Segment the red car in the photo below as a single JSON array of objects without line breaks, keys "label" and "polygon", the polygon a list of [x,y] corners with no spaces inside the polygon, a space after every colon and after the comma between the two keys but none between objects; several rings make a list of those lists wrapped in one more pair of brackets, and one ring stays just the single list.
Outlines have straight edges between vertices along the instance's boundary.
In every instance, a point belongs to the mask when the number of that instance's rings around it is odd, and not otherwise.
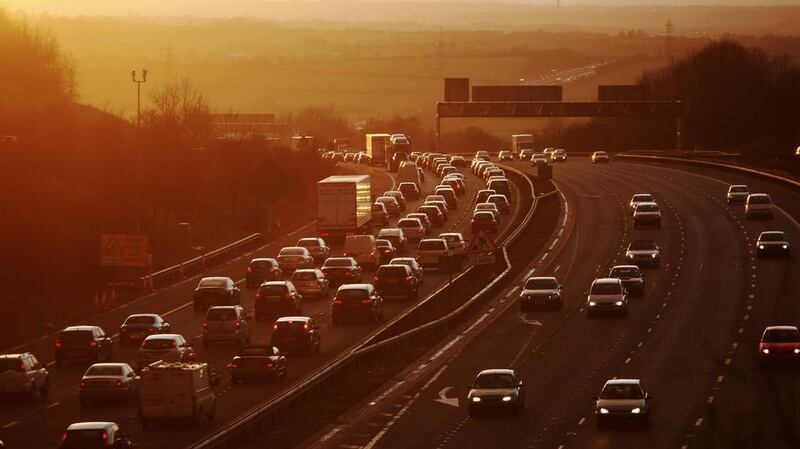
[{"label": "red car", "polygon": [[498,233],[497,220],[496,220],[493,213],[489,211],[479,211],[474,214],[471,223],[471,232],[474,234],[482,230],[490,234]]},{"label": "red car", "polygon": [[761,364],[772,361],[800,361],[800,332],[796,326],[770,326],[765,329],[759,344],[759,353]]}]

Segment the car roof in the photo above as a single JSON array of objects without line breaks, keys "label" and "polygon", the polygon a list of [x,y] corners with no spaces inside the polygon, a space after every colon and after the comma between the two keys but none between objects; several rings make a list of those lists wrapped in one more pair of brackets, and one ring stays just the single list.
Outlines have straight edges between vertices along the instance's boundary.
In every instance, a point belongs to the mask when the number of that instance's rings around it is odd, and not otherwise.
[{"label": "car roof", "polygon": [[209,277],[205,277],[201,278],[200,282],[212,280],[217,280],[221,281],[232,280],[230,277],[218,276],[213,276]]},{"label": "car roof", "polygon": [[316,274],[318,270],[318,268],[307,268],[303,269],[296,269],[293,274],[300,273],[314,273]]},{"label": "car roof", "polygon": [[407,261],[408,262],[416,262],[416,259],[412,257],[398,257],[391,259],[390,264],[391,264],[395,262]]},{"label": "car roof", "polygon": [[628,265],[616,265],[611,268],[611,270],[618,269],[638,269],[640,268],[636,265],[626,264]]},{"label": "car roof", "polygon": [[311,318],[307,316],[284,316],[286,317],[281,317],[276,320],[276,323],[293,322],[307,322],[311,320]]},{"label": "car roof", "polygon": [[765,193],[752,193],[748,196],[757,197],[769,197],[769,195]]},{"label": "car roof", "polygon": [[272,258],[268,258],[261,257],[257,258],[253,258],[251,261],[252,264],[252,262],[263,261],[276,262],[276,259]]},{"label": "car roof", "polygon": [[529,276],[528,281],[535,280],[549,280],[556,281],[556,278],[551,276],[536,276],[534,277],[530,277]]},{"label": "car roof", "polygon": [[362,283],[355,283],[351,284],[344,284],[340,286],[338,290],[368,290],[372,288],[372,284]]},{"label": "car roof", "polygon": [[207,310],[216,309],[234,309],[242,306],[236,305],[215,305],[217,306],[212,306]]},{"label": "car roof", "polygon": [[299,242],[306,241],[311,241],[318,242],[319,240],[319,238],[317,237],[308,237],[304,238],[300,238],[299,241]]},{"label": "car roof", "polygon": [[620,279],[618,278],[598,278],[593,281],[593,283],[601,283],[616,284],[620,283]]},{"label": "car roof", "polygon": [[514,370],[510,369],[486,369],[479,372],[478,376],[494,374],[508,374],[515,375],[515,374]]},{"label": "car roof", "polygon": [[502,194],[494,193],[496,194],[492,194],[486,199],[489,200],[493,198],[498,198],[498,199],[502,197],[503,199],[507,200],[507,199],[506,195]]},{"label": "car roof", "polygon": [[19,358],[25,355],[27,355],[30,353],[18,353],[14,354],[0,354],[0,359],[14,359]]},{"label": "car roof", "polygon": [[744,184],[733,184],[728,187],[730,188],[737,187],[741,187],[748,188],[748,186]]},{"label": "car roof", "polygon": [[69,326],[63,329],[62,332],[75,331],[92,331],[98,328],[99,328],[99,326],[89,325],[76,325],[72,326]]},{"label": "car roof", "polygon": [[642,197],[652,197],[652,194],[648,193],[638,193],[633,195],[633,198]]},{"label": "car roof", "polygon": [[648,201],[646,202],[641,202],[637,204],[637,208],[639,206],[658,206],[658,204],[656,202],[652,201]]},{"label": "car roof", "polygon": [[416,187],[416,184],[413,182],[403,182],[399,183],[398,187],[405,185],[411,185]]},{"label": "car roof", "polygon": [[109,430],[113,427],[117,426],[117,423],[112,422],[93,421],[95,422],[82,422],[70,424],[66,430]]},{"label": "car roof", "polygon": [[634,240],[630,242],[629,246],[635,243],[650,243],[654,245],[656,245],[655,241],[651,240],[644,239],[640,240]]},{"label": "car roof", "polygon": [[785,236],[785,232],[783,231],[764,231],[760,233],[760,238],[761,236],[772,235],[776,235]]},{"label": "car roof", "polygon": [[398,234],[403,232],[402,229],[398,228],[382,228],[381,230],[380,228],[378,235],[385,234]]},{"label": "car roof", "polygon": [[162,339],[169,340],[177,338],[181,338],[183,337],[179,334],[169,333],[171,334],[153,334],[146,337],[145,340],[155,340]]},{"label": "car roof", "polygon": [[606,385],[640,385],[641,383],[640,379],[611,379],[606,382]]},{"label": "car roof", "polygon": [[[283,286],[287,285],[290,281],[280,280],[278,281],[267,281],[261,284],[263,286],[272,286],[279,285]],[[342,257],[338,259],[348,259],[350,258]]]},{"label": "car roof", "polygon": [[440,237],[442,238],[446,236],[457,236],[463,238],[463,234],[462,233],[454,232],[448,232],[446,233],[440,233],[439,236]]},{"label": "car roof", "polygon": [[90,367],[116,367],[131,366],[127,363],[121,362],[107,362],[105,363],[93,363]]}]

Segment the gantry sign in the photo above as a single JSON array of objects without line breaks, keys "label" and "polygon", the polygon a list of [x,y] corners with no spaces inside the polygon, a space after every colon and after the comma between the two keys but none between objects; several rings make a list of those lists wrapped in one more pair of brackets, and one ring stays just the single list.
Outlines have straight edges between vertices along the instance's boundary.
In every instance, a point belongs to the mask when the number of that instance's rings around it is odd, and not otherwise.
[{"label": "gantry sign", "polygon": [[682,105],[680,101],[648,100],[643,86],[598,86],[598,101],[582,102],[562,102],[562,86],[472,86],[472,102],[469,93],[469,78],[447,78],[445,82],[445,102],[437,102],[437,145],[441,129],[441,118],[554,118],[561,117],[590,118],[595,117],[620,118],[633,117],[674,119],[675,123],[676,149],[680,149],[681,143],[680,134]]}]

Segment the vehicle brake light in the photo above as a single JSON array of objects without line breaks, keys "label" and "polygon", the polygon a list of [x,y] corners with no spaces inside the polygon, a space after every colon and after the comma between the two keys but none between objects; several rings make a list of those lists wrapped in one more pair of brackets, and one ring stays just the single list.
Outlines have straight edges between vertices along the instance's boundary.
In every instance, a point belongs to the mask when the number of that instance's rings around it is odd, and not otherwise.
[{"label": "vehicle brake light", "polygon": [[24,372],[26,369],[24,362],[20,361],[18,368],[19,371]]},{"label": "vehicle brake light", "polygon": [[62,344],[60,340],[56,340],[55,345],[56,348],[61,348],[62,346]]},{"label": "vehicle brake light", "polygon": [[238,364],[236,362],[232,362],[230,365],[230,367],[234,369],[237,368],[238,368]]},{"label": "vehicle brake light", "polygon": [[88,344],[92,347],[97,347],[98,343],[96,341],[92,341]]},{"label": "vehicle brake light", "polygon": [[88,384],[84,381],[81,381],[80,383],[80,387],[81,389],[85,389],[87,385]]},{"label": "vehicle brake light", "polygon": [[117,380],[115,383],[115,385],[117,388],[121,388],[125,386],[121,380]]},{"label": "vehicle brake light", "polygon": [[177,348],[177,343],[174,339],[172,342],[172,346],[173,348]]},{"label": "vehicle brake light", "polygon": [[129,330],[125,327],[122,327],[120,330],[120,332],[124,333],[128,331]]},{"label": "vehicle brake light", "polygon": [[101,435],[102,440],[105,441],[108,439],[108,435],[106,431],[103,431]]},{"label": "vehicle brake light", "polygon": [[306,329],[308,329],[308,325],[306,322],[304,325],[304,329],[308,330]]},{"label": "vehicle brake light", "polygon": [[316,283],[316,287],[319,288],[321,288],[322,284],[321,281],[317,281]]},{"label": "vehicle brake light", "polygon": [[68,434],[69,433],[65,431],[62,436],[62,441],[63,443],[66,439]]},{"label": "vehicle brake light", "polygon": [[156,328],[153,326],[152,326],[147,330],[150,332],[156,332]]},{"label": "vehicle brake light", "polygon": [[274,330],[278,330],[278,324],[274,324],[273,327]]},{"label": "vehicle brake light", "polygon": [[257,293],[255,297],[256,300],[260,299],[261,296],[260,293]]},{"label": "vehicle brake light", "polygon": [[204,321],[203,326],[204,329],[207,329],[208,325],[208,322],[206,321]]},{"label": "vehicle brake light", "polygon": [[247,272],[250,273],[254,272],[253,271],[253,267],[252,266],[248,266],[247,268]]},{"label": "vehicle brake light", "polygon": [[235,329],[240,329],[241,327],[241,322],[240,320],[236,320],[234,324],[235,324]]},{"label": "vehicle brake light", "polygon": [[271,362],[267,362],[266,367],[269,368],[273,368],[273,363]]},{"label": "vehicle brake light", "polygon": [[291,297],[290,293],[286,293],[285,295],[285,299],[290,300],[291,298]]},{"label": "vehicle brake light", "polygon": [[364,299],[363,301],[362,299],[362,304],[372,304],[372,299]]},{"label": "vehicle brake light", "polygon": [[342,301],[338,299],[334,299],[333,302],[333,304],[340,305],[343,303]]},{"label": "vehicle brake light", "polygon": [[269,271],[273,273],[277,272],[278,270],[278,268],[274,267],[269,270]]}]

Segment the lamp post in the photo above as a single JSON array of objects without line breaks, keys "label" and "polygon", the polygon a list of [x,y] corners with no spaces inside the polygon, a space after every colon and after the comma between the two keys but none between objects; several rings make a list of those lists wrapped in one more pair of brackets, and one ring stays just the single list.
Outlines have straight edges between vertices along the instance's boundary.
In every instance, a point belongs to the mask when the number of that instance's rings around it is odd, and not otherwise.
[{"label": "lamp post", "polygon": [[136,230],[137,234],[141,234],[141,148],[142,144],[141,137],[141,85],[146,82],[148,72],[146,69],[142,69],[141,78],[137,78],[137,74],[136,70],[131,71],[132,81],[137,85],[137,132],[139,136],[139,141],[137,146],[136,177]]}]

